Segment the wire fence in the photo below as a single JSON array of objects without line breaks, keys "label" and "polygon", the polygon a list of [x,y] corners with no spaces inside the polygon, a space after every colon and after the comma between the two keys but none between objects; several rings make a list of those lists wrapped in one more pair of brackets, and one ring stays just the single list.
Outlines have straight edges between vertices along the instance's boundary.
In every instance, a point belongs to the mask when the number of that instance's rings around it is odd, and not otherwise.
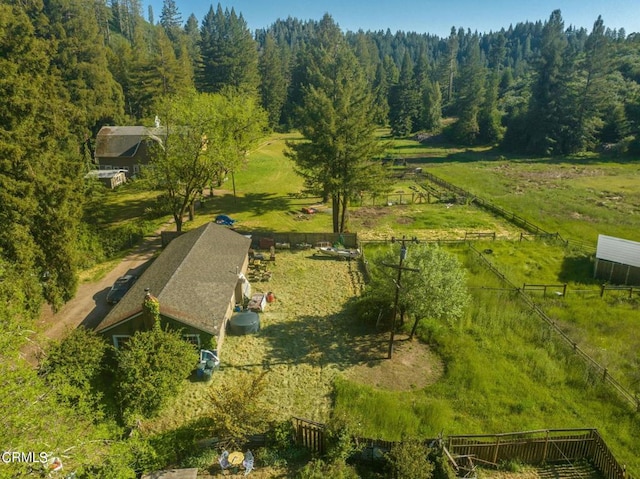
[{"label": "wire fence", "polygon": [[504,283],[517,292],[519,296],[537,316],[543,320],[574,352],[577,355],[608,384],[617,392],[620,397],[635,407],[636,411],[640,412],[640,399],[637,394],[630,391],[623,386],[610,374],[608,369],[600,364],[579,347],[577,343],[562,330],[555,320],[549,317],[533,300],[523,289],[519,288],[500,271],[478,250],[473,245],[469,244],[469,248],[481,262],[485,266],[491,271]]},{"label": "wire fence", "polygon": [[574,247],[584,251],[591,252],[595,251],[595,244],[581,240],[563,238],[558,232],[548,232],[539,226],[509,210],[478,196],[428,172],[423,171],[421,175],[431,182],[465,199],[469,203],[473,203],[484,209],[505,219],[511,223],[529,232],[531,235],[522,234],[519,240],[527,239],[527,236],[533,236],[541,238],[546,238],[558,240],[565,245]]}]

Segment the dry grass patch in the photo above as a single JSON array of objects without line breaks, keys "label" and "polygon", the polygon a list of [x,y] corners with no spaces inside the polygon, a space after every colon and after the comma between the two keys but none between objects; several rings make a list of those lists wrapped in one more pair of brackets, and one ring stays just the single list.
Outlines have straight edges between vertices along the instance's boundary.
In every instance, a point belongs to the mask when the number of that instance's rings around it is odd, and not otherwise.
[{"label": "dry grass patch", "polygon": [[349,379],[378,388],[396,391],[404,391],[421,389],[436,382],[442,375],[444,370],[444,365],[440,357],[431,350],[429,346],[417,340],[411,341],[406,338],[397,336],[392,361],[383,359],[356,365],[346,372],[345,376]]}]

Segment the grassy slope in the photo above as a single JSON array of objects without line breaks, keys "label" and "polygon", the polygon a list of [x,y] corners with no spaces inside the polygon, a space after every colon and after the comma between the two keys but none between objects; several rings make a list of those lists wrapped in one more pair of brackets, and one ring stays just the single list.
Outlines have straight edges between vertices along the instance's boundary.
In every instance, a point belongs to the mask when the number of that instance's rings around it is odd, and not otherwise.
[{"label": "grassy slope", "polygon": [[[473,289],[473,306],[464,322],[451,328],[435,323],[423,323],[419,333],[422,338],[436,343],[446,365],[445,376],[435,384],[419,391],[404,393],[383,391],[342,380],[336,383],[336,412],[350,417],[364,435],[398,440],[403,434],[432,437],[443,431],[447,434],[491,433],[550,428],[597,427],[621,460],[634,470],[640,468],[637,451],[640,451],[640,443],[636,434],[640,421],[627,404],[618,402],[565,346],[548,334],[548,330],[539,319],[523,310],[518,302],[511,301],[511,293]],[[494,277],[468,257],[463,251],[459,251],[467,266],[470,287],[501,287]]]}]

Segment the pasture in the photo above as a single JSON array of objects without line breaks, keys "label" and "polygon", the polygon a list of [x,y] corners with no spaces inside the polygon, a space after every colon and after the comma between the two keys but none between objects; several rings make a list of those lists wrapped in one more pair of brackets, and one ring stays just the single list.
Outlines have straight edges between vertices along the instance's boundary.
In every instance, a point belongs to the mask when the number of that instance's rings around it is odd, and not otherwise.
[{"label": "pasture", "polygon": [[[505,287],[462,246],[450,246],[451,253],[457,255],[466,267],[473,303],[463,321],[451,326],[423,320],[419,329],[421,352],[407,352],[406,361],[395,359],[398,369],[404,361],[405,370],[384,369],[388,333],[358,319],[351,308],[362,286],[361,272],[353,268],[355,263],[313,258],[310,251],[282,252],[272,267],[273,281],[253,286],[275,292],[277,299],[262,315],[262,330],[257,336],[227,337],[223,346],[223,367],[210,383],[188,383],[182,395],[159,417],[142,425],[149,435],[175,429],[208,412],[207,394],[241,378],[267,369],[266,398],[276,419],[294,415],[322,422],[339,415],[360,435],[394,440],[406,436],[432,437],[442,432],[446,434],[492,433],[547,428],[596,427],[632,474],[640,470],[640,421],[630,405],[621,401],[509,291],[497,291]],[[404,234],[425,239],[463,238],[466,232],[495,232],[500,239],[478,247],[493,250],[488,259],[515,283],[569,283],[567,297],[535,297],[540,306],[561,323],[563,329],[629,388],[638,388],[638,304],[614,296],[599,298],[597,285],[590,279],[590,254],[542,242],[516,242],[520,229],[470,204],[423,203],[377,206],[353,204],[349,226],[361,239],[382,240]],[[630,236],[638,224],[634,216],[640,199],[631,186],[638,173],[627,163],[606,164],[597,160],[511,161],[483,158],[485,151],[471,152],[426,146],[406,140],[397,144],[396,154],[407,156],[409,162],[515,212],[546,229],[594,243],[597,232]],[[285,138],[275,137],[250,154],[248,167],[235,173],[236,197],[229,181],[207,201],[187,230],[223,212],[238,220],[238,229],[249,231],[329,231],[331,222],[328,208],[301,220],[301,207],[316,205],[320,199],[301,196],[303,186],[283,152]],[[388,377],[405,378],[405,388],[390,387]],[[392,193],[406,192],[411,181],[399,180]],[[617,199],[601,196],[612,191]]]}]

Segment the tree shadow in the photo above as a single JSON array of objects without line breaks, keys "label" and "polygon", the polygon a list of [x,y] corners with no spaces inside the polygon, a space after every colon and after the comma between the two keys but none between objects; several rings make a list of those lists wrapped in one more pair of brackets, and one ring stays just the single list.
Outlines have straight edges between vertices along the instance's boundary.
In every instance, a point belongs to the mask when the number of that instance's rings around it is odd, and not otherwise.
[{"label": "tree shadow", "polygon": [[558,278],[560,281],[565,283],[572,282],[583,284],[600,284],[602,281],[593,277],[594,266],[592,256],[585,254],[578,254],[580,255],[565,256],[562,263]]},{"label": "tree shadow", "polygon": [[257,217],[269,212],[282,211],[286,211],[292,207],[291,198],[272,193],[247,193],[242,196],[236,196],[229,194],[214,197],[213,207],[213,211],[226,214],[243,213],[248,211],[252,212]]},{"label": "tree shadow", "polygon": [[269,346],[269,356],[264,367],[274,364],[311,364],[323,367],[329,365],[334,366],[343,371],[354,365],[375,362],[386,358],[386,339],[370,325],[351,314],[352,307],[348,304],[342,312],[327,316],[300,316],[294,321],[269,325],[261,331]]}]

